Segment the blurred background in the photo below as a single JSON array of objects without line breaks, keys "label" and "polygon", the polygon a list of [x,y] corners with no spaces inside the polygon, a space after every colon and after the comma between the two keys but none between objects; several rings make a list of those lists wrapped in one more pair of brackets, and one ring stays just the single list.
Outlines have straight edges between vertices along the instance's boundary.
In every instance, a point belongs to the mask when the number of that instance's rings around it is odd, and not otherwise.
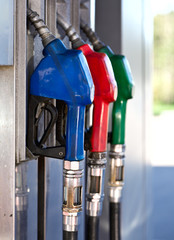
[{"label": "blurred background", "polygon": [[174,158],[173,147],[174,125],[173,127],[174,119],[174,29],[173,25],[174,19],[174,1],[169,0],[165,1],[160,1],[152,0],[153,16],[153,36],[154,41],[153,48],[153,110],[152,133],[152,145],[154,146],[152,152],[152,189],[153,209],[152,213],[153,235],[154,240],[162,239],[166,240],[170,240],[174,239],[174,230],[173,226],[174,218],[174,206],[173,202],[174,196],[174,183],[173,179],[174,173]]}]

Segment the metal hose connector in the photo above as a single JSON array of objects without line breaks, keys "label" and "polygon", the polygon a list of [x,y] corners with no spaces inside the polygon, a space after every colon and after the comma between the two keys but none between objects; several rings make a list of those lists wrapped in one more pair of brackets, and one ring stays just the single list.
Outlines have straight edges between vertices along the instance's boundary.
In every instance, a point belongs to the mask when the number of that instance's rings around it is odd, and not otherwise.
[{"label": "metal hose connector", "polygon": [[29,8],[27,10],[27,14],[28,18],[30,21],[34,26],[36,30],[39,34],[42,40],[43,45],[44,47],[48,45],[51,42],[57,38],[50,32],[48,28],[45,24],[44,22],[40,17],[37,12],[33,11]]},{"label": "metal hose connector", "polygon": [[63,208],[62,206],[63,214],[63,230],[66,231],[70,232],[74,232],[78,231],[79,221],[78,219],[80,214],[82,211],[82,194],[83,190],[82,181],[84,165],[84,161],[83,160],[79,161],[71,161],[66,160],[64,161],[63,178],[64,185],[63,204]]},{"label": "metal hose connector", "polygon": [[84,32],[88,38],[89,40],[92,44],[94,48],[94,50],[98,51],[99,50],[104,47],[105,47],[105,45],[99,38],[95,32],[81,19],[80,22],[80,26],[81,28]]},{"label": "metal hose connector", "polygon": [[67,23],[63,17],[59,14],[57,12],[57,23],[63,28],[65,32],[72,44],[72,48],[76,49],[77,48],[83,45],[84,45],[84,43],[80,36],[78,35],[76,31],[71,24]]},{"label": "metal hose connector", "polygon": [[111,148],[109,153],[110,177],[108,185],[109,190],[108,195],[109,193],[109,198],[110,202],[117,203],[121,202],[122,192],[122,191],[124,184],[124,169],[125,151],[125,145],[121,144],[116,144],[118,145],[111,145]]},{"label": "metal hose connector", "polygon": [[101,216],[102,212],[102,208],[104,197],[104,188],[105,172],[106,168],[107,158],[106,152],[100,152],[102,153],[96,152],[91,152],[88,157],[87,162],[87,172],[86,201],[86,215],[94,217]]}]

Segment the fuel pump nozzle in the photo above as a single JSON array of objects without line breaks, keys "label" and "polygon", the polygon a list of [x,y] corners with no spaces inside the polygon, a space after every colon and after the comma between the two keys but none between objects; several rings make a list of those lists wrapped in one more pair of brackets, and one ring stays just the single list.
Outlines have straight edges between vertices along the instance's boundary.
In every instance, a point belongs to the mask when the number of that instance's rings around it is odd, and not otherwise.
[{"label": "fuel pump nozzle", "polygon": [[[35,27],[42,39],[44,46],[43,53],[44,57],[39,64],[32,75],[30,82],[30,98],[32,101],[33,105],[29,105],[29,125],[34,127],[29,127],[28,138],[28,145],[33,153],[56,158],[64,158],[64,167],[63,172],[64,184],[63,195],[64,197],[62,211],[63,209],[63,239],[77,239],[78,226],[79,222],[79,214],[82,210],[82,179],[83,171],[84,149],[84,117],[86,105],[91,104],[94,97],[94,87],[92,79],[86,60],[81,51],[75,50],[67,50],[63,43],[58,39],[55,38],[49,31],[42,19],[40,19],[37,13],[30,10],[28,10],[28,17]],[[51,107],[48,101],[49,98],[64,101],[67,105],[66,136],[66,145],[57,147],[45,147],[43,144],[47,138],[48,134],[45,134],[40,141],[35,138],[37,130],[36,128],[38,117],[35,120],[34,115],[36,114],[39,101],[43,102],[41,109],[45,107],[51,114],[53,117],[55,108]],[[53,125],[57,120],[57,116],[54,116],[54,121],[52,120],[48,127],[47,132],[49,132]],[[63,151],[60,152],[60,147],[65,150],[65,156]]]},{"label": "fuel pump nozzle", "polygon": [[90,137],[85,141],[89,141],[88,148],[85,150],[89,150],[87,161],[86,200],[86,233],[87,239],[93,240],[98,238],[99,217],[102,212],[102,207],[104,196],[104,182],[107,157],[106,150],[107,152],[107,142],[108,120],[108,115],[109,103],[115,101],[117,96],[117,88],[111,64],[106,54],[94,52],[89,45],[84,43],[71,25],[66,22],[60,14],[58,14],[57,20],[64,30],[72,43],[72,47],[81,50],[85,56],[87,60],[93,79],[95,87],[95,95],[93,105],[94,105],[93,114],[93,125],[91,131]]},{"label": "fuel pump nozzle", "polygon": [[120,218],[121,212],[121,202],[122,190],[124,183],[124,171],[125,149],[125,129],[126,107],[127,101],[133,97],[133,89],[134,85],[129,64],[125,56],[116,54],[107,46],[102,42],[94,31],[81,19],[81,28],[87,36],[92,44],[95,50],[98,52],[106,53],[110,59],[118,86],[118,95],[117,99],[114,103],[112,113],[112,128],[111,139],[110,144],[111,144],[109,156],[110,162],[110,173],[108,185],[108,192],[110,203],[110,240],[120,240],[121,238]]}]

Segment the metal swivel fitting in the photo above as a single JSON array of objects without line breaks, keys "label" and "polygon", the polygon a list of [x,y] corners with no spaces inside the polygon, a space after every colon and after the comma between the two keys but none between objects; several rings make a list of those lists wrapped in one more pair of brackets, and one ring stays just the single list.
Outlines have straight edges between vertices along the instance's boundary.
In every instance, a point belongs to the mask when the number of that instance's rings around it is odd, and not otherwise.
[{"label": "metal swivel fitting", "polygon": [[84,161],[69,161],[65,160],[64,163],[63,178],[64,176],[64,189],[63,210],[63,230],[71,232],[77,231],[79,223],[78,222],[78,216],[79,214],[82,210],[82,190],[83,192],[82,185],[82,180],[83,172],[84,166],[83,168]]},{"label": "metal swivel fitting", "polygon": [[43,20],[41,19],[37,13],[38,12],[35,12],[28,8],[27,11],[27,15],[29,19],[34,26],[37,31],[42,39],[42,42],[44,47],[48,45],[51,42],[56,39],[54,35],[50,32],[48,28],[45,24]]},{"label": "metal swivel fitting", "polygon": [[87,184],[86,189],[87,187],[86,196],[86,201],[87,199],[86,208],[86,214],[89,216],[94,216],[92,217],[100,216],[102,212],[102,207],[104,196],[104,186],[105,172],[107,160],[105,151],[104,153],[91,152],[88,157],[87,168]]},{"label": "metal swivel fitting", "polygon": [[103,47],[105,47],[105,45],[99,38],[95,32],[81,19],[80,22],[80,26],[81,28],[87,36],[92,44],[94,48],[94,50],[98,51],[99,50]]},{"label": "metal swivel fitting", "polygon": [[119,144],[117,145],[111,145],[111,149],[109,154],[110,162],[110,177],[108,186],[109,188],[109,193],[108,191],[110,202],[118,203],[121,199],[122,190],[124,183],[124,168],[125,150],[125,145]]},{"label": "metal swivel fitting", "polygon": [[84,45],[84,43],[80,36],[78,35],[76,31],[71,24],[67,23],[64,19],[60,14],[57,14],[57,21],[59,25],[63,28],[65,32],[72,44],[72,48],[76,49],[77,48],[83,45]]}]

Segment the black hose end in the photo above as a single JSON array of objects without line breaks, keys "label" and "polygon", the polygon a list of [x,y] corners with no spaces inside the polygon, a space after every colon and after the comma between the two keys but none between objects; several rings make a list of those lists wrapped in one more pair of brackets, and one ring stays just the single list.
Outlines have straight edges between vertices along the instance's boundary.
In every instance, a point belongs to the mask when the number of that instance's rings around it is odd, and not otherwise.
[{"label": "black hose end", "polygon": [[87,215],[86,218],[86,240],[98,240],[99,238],[99,216],[96,217],[90,216]]},{"label": "black hose end", "polygon": [[114,203],[110,202],[110,207],[109,205],[110,209],[109,213],[110,215],[110,240],[121,240],[121,203]]},{"label": "black hose end", "polygon": [[78,238],[78,233],[76,230],[75,232],[63,231],[63,240],[77,240]]}]

